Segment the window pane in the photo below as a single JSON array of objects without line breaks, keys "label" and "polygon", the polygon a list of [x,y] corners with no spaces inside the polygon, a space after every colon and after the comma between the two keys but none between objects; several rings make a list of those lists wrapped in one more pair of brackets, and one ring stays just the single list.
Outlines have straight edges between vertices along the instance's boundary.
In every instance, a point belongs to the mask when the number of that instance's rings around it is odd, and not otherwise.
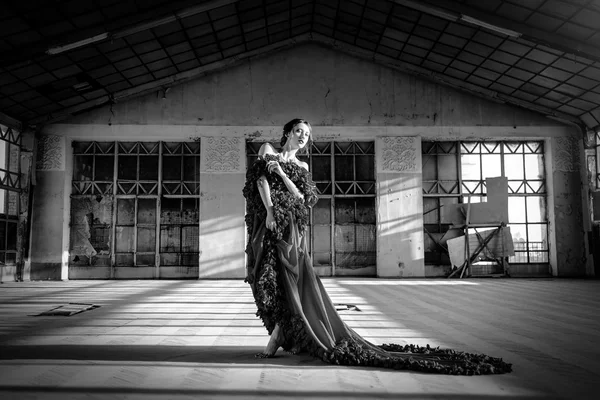
[{"label": "window pane", "polygon": [[371,181],[375,180],[374,169],[374,156],[370,155],[355,155],[356,171],[356,180]]},{"label": "window pane", "polygon": [[335,200],[335,220],[336,224],[351,223],[356,222],[354,214],[354,209],[355,205],[354,203],[354,199],[348,199],[340,198]]},{"label": "window pane", "polygon": [[6,156],[7,148],[8,143],[4,140],[0,140],[0,156],[1,154],[0,161],[0,168],[3,169],[7,170],[8,168],[8,160]]},{"label": "window pane", "polygon": [[79,181],[92,180],[93,174],[92,175],[93,169],[93,156],[75,156],[74,158],[73,175],[73,179]]},{"label": "window pane", "polygon": [[132,252],[134,247],[134,226],[116,226],[116,252],[119,253],[128,252]]},{"label": "window pane", "polygon": [[524,179],[524,164],[523,155],[519,154],[507,154],[504,156],[505,163],[504,161],[505,176],[509,179],[516,180],[520,180]]},{"label": "window pane", "polygon": [[439,223],[439,198],[425,197],[423,200],[423,224],[435,224]]},{"label": "window pane", "polygon": [[156,220],[156,199],[138,199],[138,211],[137,224],[155,224]]},{"label": "window pane", "polygon": [[527,222],[546,222],[546,198],[539,196],[533,196],[527,198]]},{"label": "window pane", "polygon": [[448,212],[449,208],[445,206],[453,204],[458,204],[459,202],[459,198],[457,197],[443,197],[445,198],[440,198],[441,212],[441,223],[451,223],[451,222],[448,218],[452,216],[452,215],[453,214]]},{"label": "window pane", "polygon": [[527,234],[527,229],[525,224],[515,224],[511,223],[509,225],[512,237],[513,237],[514,249],[517,250],[526,250]]},{"label": "window pane", "polygon": [[134,209],[135,199],[117,199],[117,225],[134,225]]},{"label": "window pane", "polygon": [[313,156],[312,161],[312,176],[313,180],[318,181],[331,181],[331,156],[327,155],[328,156]]},{"label": "window pane", "polygon": [[526,222],[525,205],[525,197],[517,196],[509,196],[508,201],[508,205],[509,221],[512,223],[522,223]]},{"label": "window pane", "polygon": [[17,192],[13,191],[8,191],[8,206],[6,211],[7,215],[16,217],[18,214],[18,210],[17,210],[19,199],[19,195]]},{"label": "window pane", "polygon": [[354,173],[353,156],[335,156],[335,179],[342,181],[350,181],[354,180]]},{"label": "window pane", "polygon": [[100,181],[112,181],[114,176],[114,156],[110,155],[111,156],[95,156],[95,180]]},{"label": "window pane", "polygon": [[0,221],[0,250],[6,250],[6,232],[7,228],[6,226],[7,222],[5,221]]},{"label": "window pane", "polygon": [[145,252],[154,251],[156,246],[155,241],[156,232],[155,228],[151,227],[139,227],[137,233],[137,252]]},{"label": "window pane", "polygon": [[540,154],[525,154],[525,169],[526,179],[544,179],[544,173],[543,156]]},{"label": "window pane", "polygon": [[158,180],[158,156],[140,156],[139,167],[139,180]]},{"label": "window pane", "polygon": [[189,156],[184,158],[184,168],[183,175],[184,175],[183,179],[186,181],[200,181],[200,158],[196,156]]},{"label": "window pane", "polygon": [[331,244],[331,229],[329,225],[324,226],[313,226],[314,238],[314,252],[329,252]]},{"label": "window pane", "polygon": [[462,154],[461,157],[461,164],[462,180],[481,180],[481,173],[480,169],[481,167],[479,154],[469,155],[471,154]]},{"label": "window pane", "polygon": [[455,155],[439,155],[438,158],[438,172],[439,180],[443,180],[454,181],[458,180],[458,175],[457,160]]},{"label": "window pane", "polygon": [[163,180],[181,180],[181,156],[163,156]]},{"label": "window pane", "polygon": [[424,181],[431,180],[438,180],[437,171],[437,156],[433,155],[423,155],[422,162],[422,178]]},{"label": "window pane", "polygon": [[14,144],[9,144],[9,150],[10,154],[9,155],[10,161],[8,170],[12,171],[13,172],[18,172],[19,164],[19,154],[20,156],[19,146],[18,146]]},{"label": "window pane", "polygon": [[137,156],[119,155],[118,160],[118,179],[129,180],[137,180]]},{"label": "window pane", "polygon": [[356,215],[357,223],[362,224],[376,224],[375,203],[375,198],[356,198]]},{"label": "window pane", "polygon": [[7,243],[6,249],[16,251],[17,249],[17,223],[11,222],[7,222],[6,227],[7,227],[7,231],[6,235]]},{"label": "window pane", "polygon": [[139,266],[151,266],[155,265],[155,255],[153,254],[137,254],[136,259],[136,265]]},{"label": "window pane", "polygon": [[482,177],[483,179],[491,177],[501,177],[501,156],[498,154],[487,154],[482,156]]},{"label": "window pane", "polygon": [[318,200],[318,201],[313,208],[313,224],[331,224],[331,199],[322,198]]},{"label": "window pane", "polygon": [[540,244],[542,249],[547,249],[547,228],[546,224],[529,224],[528,229],[529,247],[532,248],[533,244],[536,243]]}]

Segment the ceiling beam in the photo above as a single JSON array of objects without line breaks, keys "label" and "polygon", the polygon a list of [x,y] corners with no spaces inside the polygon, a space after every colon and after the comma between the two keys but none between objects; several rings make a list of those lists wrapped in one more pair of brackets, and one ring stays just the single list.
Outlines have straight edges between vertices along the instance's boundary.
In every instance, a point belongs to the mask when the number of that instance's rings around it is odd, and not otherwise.
[{"label": "ceiling beam", "polygon": [[[52,38],[29,44],[23,48],[5,53],[0,59],[0,66],[6,67],[16,65],[29,65],[34,58],[48,56],[72,49],[103,41],[122,37],[170,22],[179,18],[183,18],[230,4],[240,0],[211,0],[198,5],[189,5],[197,2],[197,0],[186,0],[182,8],[175,12],[168,10],[164,6],[136,14],[136,20],[141,22],[135,23],[133,27],[120,29],[108,30],[105,26],[99,25],[72,32],[61,38]],[[113,21],[109,21],[109,25],[116,26],[124,26],[129,25],[127,19],[122,18]],[[36,30],[35,26],[30,29]]]},{"label": "ceiling beam", "polygon": [[453,12],[460,14],[465,22],[470,22],[466,19],[470,17],[491,25],[510,31],[520,33],[523,39],[560,51],[570,54],[587,58],[594,61],[600,61],[600,50],[598,47],[560,35],[542,30],[526,24],[511,20],[507,18],[481,11],[470,6],[451,0],[428,0],[424,1],[420,1],[422,7],[428,5],[436,9],[441,9],[449,13]]},{"label": "ceiling beam", "polygon": [[106,32],[76,41],[48,48],[46,51],[47,54],[52,55],[58,54],[72,49],[81,47],[98,42],[126,37],[146,30],[167,24],[183,18],[191,16],[237,2],[239,0],[212,0],[202,4],[177,11],[167,16],[155,19],[134,25],[130,27],[112,32]]},{"label": "ceiling beam", "polygon": [[8,115],[0,111],[0,123],[8,127],[21,131],[23,127],[23,123],[19,120]]}]

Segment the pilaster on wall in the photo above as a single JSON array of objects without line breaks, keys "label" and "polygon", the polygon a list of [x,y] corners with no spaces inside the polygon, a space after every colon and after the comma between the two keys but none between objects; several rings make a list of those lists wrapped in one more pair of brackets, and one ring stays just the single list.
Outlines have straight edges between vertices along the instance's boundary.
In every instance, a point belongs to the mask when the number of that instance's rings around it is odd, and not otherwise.
[{"label": "pilaster on wall", "polygon": [[421,277],[425,276],[423,244],[424,246],[422,215],[423,211],[422,196],[422,181],[421,142],[419,137],[380,137],[376,139],[377,168],[377,199],[378,203],[377,228],[377,277]]},{"label": "pilaster on wall", "polygon": [[199,278],[241,278],[245,276],[245,205],[243,196],[241,195],[245,180],[246,163],[245,158],[245,140],[240,137],[216,137],[204,136],[201,140],[201,171],[200,185],[201,189],[200,214],[200,234],[199,243],[200,249],[199,272]]},{"label": "pilaster on wall", "polygon": [[554,243],[556,247],[551,253],[555,253],[554,257],[556,262],[552,267],[552,274],[556,276],[586,276],[586,265],[588,257],[585,244],[586,236],[584,230],[584,219],[582,207],[582,185],[580,152],[582,152],[582,142],[572,136],[551,138],[551,158],[552,188],[549,200],[550,212],[554,214],[554,218],[548,218],[555,223],[550,232],[555,238]]},{"label": "pilaster on wall", "polygon": [[36,185],[35,185],[32,217],[34,222],[31,238],[30,276],[32,280],[63,280],[68,279],[68,258],[64,256],[68,250],[68,223],[65,219],[65,200],[68,200],[68,193],[65,189],[66,165],[66,137],[54,135],[43,135],[38,138],[36,169]]}]

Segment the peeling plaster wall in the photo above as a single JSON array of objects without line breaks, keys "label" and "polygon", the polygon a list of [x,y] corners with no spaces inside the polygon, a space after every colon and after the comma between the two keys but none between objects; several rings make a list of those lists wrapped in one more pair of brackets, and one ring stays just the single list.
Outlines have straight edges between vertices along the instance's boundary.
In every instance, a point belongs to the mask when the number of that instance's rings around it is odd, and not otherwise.
[{"label": "peeling plaster wall", "polygon": [[[244,140],[279,140],[282,124],[297,116],[307,118],[314,126],[314,140],[375,140],[378,144],[377,163],[387,162],[387,167],[378,170],[378,276],[423,276],[433,271],[423,265],[422,211],[420,158],[420,140],[509,139],[544,139],[572,135],[572,128],[522,109],[494,102],[414,77],[392,69],[311,43],[242,62],[238,65],[170,88],[164,100],[162,91],[94,110],[44,128],[44,134],[64,136],[67,140],[161,140],[180,141],[201,139],[203,147],[202,164],[202,195],[200,225],[200,277],[241,277],[244,273],[245,253],[244,203],[241,190],[244,179]],[[41,180],[50,180],[36,195],[39,211],[60,212],[68,221],[69,199],[65,193],[66,205],[60,206],[60,199],[51,200],[55,190],[67,193],[67,182],[60,183],[61,177],[45,172]],[[394,166],[393,156],[403,163],[402,152],[385,159],[383,142],[389,137],[414,137],[415,169]],[[51,264],[59,262],[64,242],[52,237],[40,248],[33,248],[37,258]],[[205,146],[209,138],[235,138],[240,149],[232,152],[217,150],[210,153],[211,161],[206,162]],[[573,187],[565,190],[576,190],[563,203],[572,205],[575,214],[564,215],[572,225],[581,209],[580,193]],[[40,216],[35,220],[43,228],[54,223],[48,216]],[[571,270],[555,262],[555,267],[569,274]],[[581,245],[573,242],[573,251],[579,255]],[[237,158],[238,165],[227,164]]]}]

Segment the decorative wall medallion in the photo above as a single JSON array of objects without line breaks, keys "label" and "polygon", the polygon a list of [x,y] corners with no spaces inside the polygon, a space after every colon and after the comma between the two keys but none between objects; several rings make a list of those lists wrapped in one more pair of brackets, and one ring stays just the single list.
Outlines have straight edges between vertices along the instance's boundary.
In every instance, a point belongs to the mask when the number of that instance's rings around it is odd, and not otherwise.
[{"label": "decorative wall medallion", "polygon": [[244,155],[243,149],[244,141],[240,138],[208,137],[202,137],[202,147],[203,157],[202,155],[203,172],[226,173],[234,173],[241,172],[243,164],[242,159]]},{"label": "decorative wall medallion", "polygon": [[417,147],[417,142],[415,137],[383,137],[381,140],[382,147],[381,152],[381,172],[418,172]]},{"label": "decorative wall medallion", "polygon": [[554,165],[556,171],[567,172],[572,172],[579,171],[580,167],[580,156],[578,143],[576,139],[572,137],[559,137],[555,139],[556,141],[556,145],[554,155]]},{"label": "decorative wall medallion", "polygon": [[37,170],[52,171],[65,171],[65,140],[63,136],[49,135],[42,135],[38,140],[36,168]]}]

